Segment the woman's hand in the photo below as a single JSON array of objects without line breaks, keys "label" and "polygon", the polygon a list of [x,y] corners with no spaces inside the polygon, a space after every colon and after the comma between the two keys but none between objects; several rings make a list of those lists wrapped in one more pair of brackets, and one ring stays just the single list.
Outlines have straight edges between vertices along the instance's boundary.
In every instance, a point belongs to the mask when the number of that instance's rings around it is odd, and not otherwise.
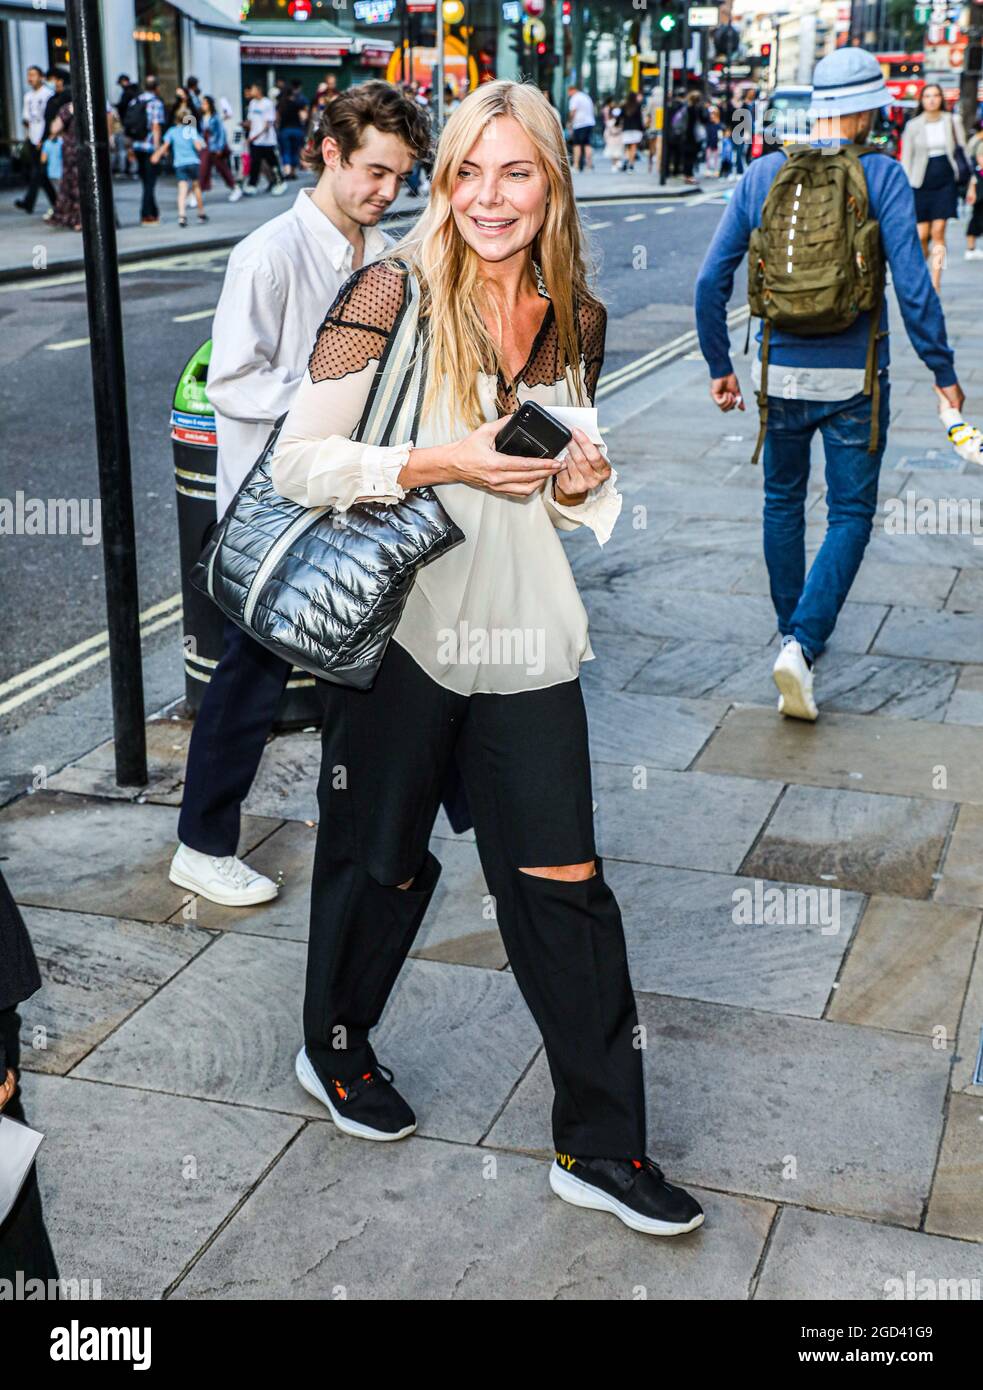
[{"label": "woman's hand", "polygon": [[565,466],[554,459],[533,459],[499,453],[495,450],[494,443],[496,436],[512,417],[511,414],[484,424],[451,448],[453,458],[452,471],[456,480],[497,493],[512,496],[526,496],[541,488],[544,480],[558,474]]},{"label": "woman's hand", "polygon": [[3,1083],[0,1083],[0,1112],[4,1109],[5,1105],[10,1101],[16,1091],[17,1083],[15,1072],[8,1067]]},{"label": "woman's hand", "polygon": [[604,481],[611,473],[611,467],[598,447],[582,429],[573,426],[572,435],[563,464],[554,481],[554,499],[562,505],[578,505],[584,501],[589,491]]}]

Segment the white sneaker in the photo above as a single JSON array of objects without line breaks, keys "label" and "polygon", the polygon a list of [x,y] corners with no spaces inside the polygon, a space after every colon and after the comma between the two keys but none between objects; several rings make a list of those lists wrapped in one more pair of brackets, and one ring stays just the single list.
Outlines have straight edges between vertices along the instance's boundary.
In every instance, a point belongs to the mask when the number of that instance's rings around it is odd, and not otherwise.
[{"label": "white sneaker", "polygon": [[271,900],[278,895],[278,885],[269,878],[252,870],[245,863],[234,856],[210,856],[180,843],[172,860],[169,873],[170,881],[218,904],[229,906],[249,906]]},{"label": "white sneaker", "polygon": [[255,186],[247,185],[243,186],[242,191],[243,195],[249,197],[258,196],[258,190]]},{"label": "white sneaker", "polygon": [[971,261],[983,260],[983,250],[977,249],[967,249],[964,254],[964,259]]},{"label": "white sneaker", "polygon": [[288,191],[288,184],[284,181],[274,186],[271,191],[271,196],[275,197],[285,195]]},{"label": "white sneaker", "polygon": [[815,721],[819,715],[813,692],[813,673],[807,664],[800,645],[795,639],[784,643],[773,668],[773,678],[780,692],[778,711],[788,717]]},{"label": "white sneaker", "polygon": [[228,201],[231,203],[235,203],[242,199],[243,195],[243,191],[241,187],[236,187],[228,196]]}]

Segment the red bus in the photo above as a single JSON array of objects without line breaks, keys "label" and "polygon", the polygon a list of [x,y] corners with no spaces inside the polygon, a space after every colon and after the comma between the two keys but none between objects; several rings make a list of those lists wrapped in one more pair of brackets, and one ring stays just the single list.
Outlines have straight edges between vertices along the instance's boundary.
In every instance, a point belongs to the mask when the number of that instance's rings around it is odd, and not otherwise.
[{"label": "red bus", "polygon": [[887,88],[897,100],[918,99],[925,84],[925,53],[919,52],[910,54],[898,52],[875,53],[876,60],[881,64]]}]

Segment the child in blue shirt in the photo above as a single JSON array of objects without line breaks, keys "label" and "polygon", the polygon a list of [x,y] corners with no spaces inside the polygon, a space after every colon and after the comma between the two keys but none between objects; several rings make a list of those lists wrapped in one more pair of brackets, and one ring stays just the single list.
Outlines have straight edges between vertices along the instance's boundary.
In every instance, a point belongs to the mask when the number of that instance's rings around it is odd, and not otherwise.
[{"label": "child in blue shirt", "polygon": [[62,144],[61,136],[53,138],[49,137],[43,141],[41,158],[50,182],[55,183],[61,179],[63,167]]},{"label": "child in blue shirt", "polygon": [[187,226],[186,209],[189,186],[193,192],[197,203],[199,221],[206,222],[208,218],[204,211],[202,191],[200,185],[200,156],[206,145],[199,135],[194,117],[186,103],[181,103],[175,113],[175,122],[166,132],[159,148],[151,157],[151,162],[158,163],[170,152],[177,182],[178,218],[179,226]]}]

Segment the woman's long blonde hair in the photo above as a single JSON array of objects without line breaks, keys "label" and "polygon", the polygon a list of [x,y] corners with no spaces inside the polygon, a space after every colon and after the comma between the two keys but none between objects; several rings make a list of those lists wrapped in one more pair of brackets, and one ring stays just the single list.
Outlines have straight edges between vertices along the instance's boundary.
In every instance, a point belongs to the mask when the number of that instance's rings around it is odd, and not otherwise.
[{"label": "woman's long blonde hair", "polygon": [[439,143],[428,205],[415,228],[387,253],[408,260],[421,284],[421,316],[430,318],[430,356],[422,409],[424,418],[433,408],[442,383],[448,381],[451,409],[467,429],[477,428],[483,421],[476,376],[501,360],[476,304],[481,259],[460,234],[450,202],[459,167],[488,124],[495,116],[512,115],[539,151],[550,188],[545,220],[530,247],[532,257],[540,264],[555,315],[559,346],[558,373],[571,367],[580,404],[587,404],[581,376],[576,303],[595,299],[588,287],[584,240],[577,211],[563,133],[556,112],[542,92],[532,84],[498,79],[471,92],[449,117]]}]

